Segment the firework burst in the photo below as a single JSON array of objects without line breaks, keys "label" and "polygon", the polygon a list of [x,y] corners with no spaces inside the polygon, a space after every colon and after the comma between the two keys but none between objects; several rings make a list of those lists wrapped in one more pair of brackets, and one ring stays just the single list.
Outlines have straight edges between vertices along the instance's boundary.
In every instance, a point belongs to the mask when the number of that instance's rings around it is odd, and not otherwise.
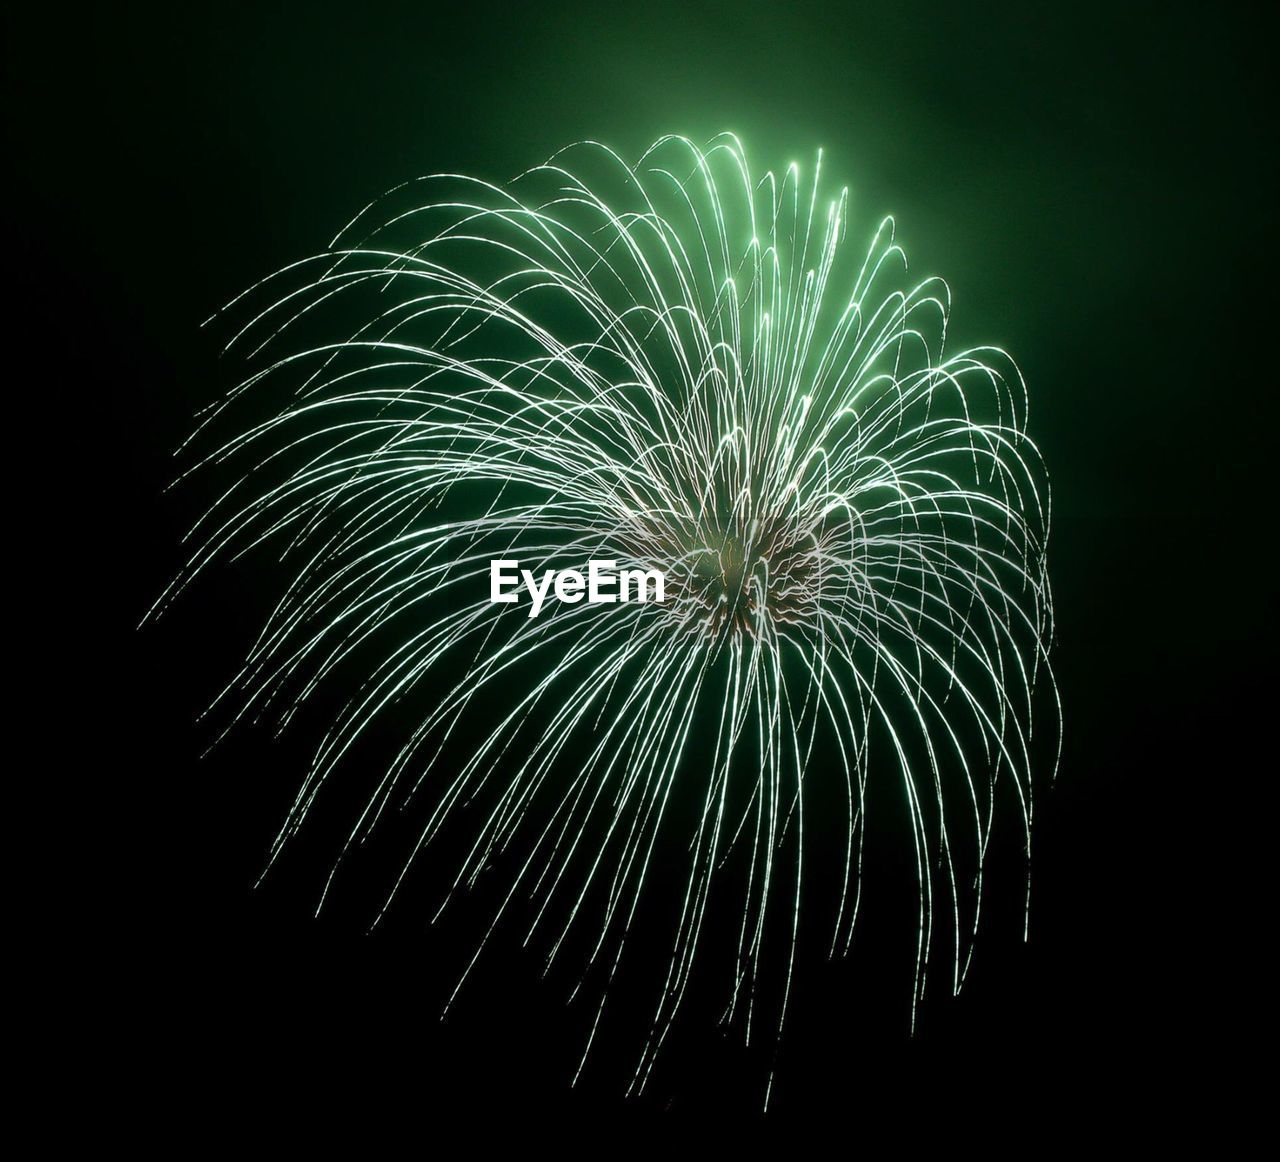
[{"label": "firework burst", "polygon": [[[511,874],[492,923],[518,910],[553,962],[579,929],[574,971],[596,983],[589,1049],[656,861],[682,861],[664,980],[655,982],[651,1029],[637,1059],[632,1088],[642,1088],[683,1001],[713,908],[731,917],[736,946],[723,958],[727,1018],[751,1021],[766,954],[783,966],[771,1029],[782,1030],[801,927],[809,787],[839,788],[842,875],[832,891],[824,944],[847,951],[859,910],[868,780],[897,781],[920,890],[913,998],[919,1000],[941,931],[953,990],[968,969],[998,788],[1011,787],[1030,848],[1035,690],[1044,687],[1053,732],[1058,716],[1046,659],[1052,617],[1045,568],[1048,486],[1026,428],[1026,392],[1015,364],[997,348],[944,353],[950,293],[938,278],[910,286],[891,220],[882,222],[867,251],[845,246],[847,193],[822,201],[818,173],[751,176],[738,141],[727,135],[704,148],[666,137],[630,166],[600,144],[577,144],[503,188],[457,175],[414,181],[366,208],[323,253],[264,280],[227,308],[256,370],[205,418],[197,434],[236,432],[192,466],[218,464],[231,484],[194,531],[192,557],[158,609],[215,560],[273,543],[283,568],[278,600],[228,692],[232,720],[274,713],[283,725],[322,687],[343,684],[348,701],[325,734],[269,856],[272,863],[355,748],[408,704],[414,718],[336,859],[374,833],[387,810],[423,800],[425,824],[405,867],[447,826],[472,828],[445,902],[503,859]],[[489,599],[494,560],[565,571],[593,560],[665,576],[665,601],[549,602],[541,613]],[[235,423],[265,397],[271,412]]]}]

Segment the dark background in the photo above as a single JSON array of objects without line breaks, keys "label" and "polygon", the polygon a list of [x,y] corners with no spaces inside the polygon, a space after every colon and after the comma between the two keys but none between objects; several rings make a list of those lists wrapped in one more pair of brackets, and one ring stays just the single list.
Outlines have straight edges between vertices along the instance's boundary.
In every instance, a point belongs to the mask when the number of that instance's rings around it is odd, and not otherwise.
[{"label": "dark background", "polygon": [[459,1117],[481,1136],[543,1120],[617,1130],[665,1116],[752,1125],[769,1062],[697,1020],[642,1101],[620,1098],[628,1047],[607,1051],[571,1091],[581,1018],[518,948],[499,948],[447,1023],[436,1022],[467,930],[432,931],[412,909],[366,936],[376,897],[357,880],[319,920],[310,917],[336,826],[318,825],[262,890],[250,890],[306,754],[298,742],[246,731],[203,760],[208,731],[193,720],[232,668],[271,588],[268,566],[227,570],[156,629],[135,624],[182,558],[178,540],[208,493],[161,494],[193,413],[235,379],[200,322],[251,281],[323,244],[371,197],[405,178],[445,169],[503,180],[573,139],[597,137],[630,154],[673,129],[699,140],[732,128],[760,169],[826,150],[828,178],[852,186],[854,234],[892,210],[915,273],[944,273],[955,292],[955,340],[1000,342],[1015,354],[1032,388],[1032,429],[1053,474],[1057,669],[1067,713],[1064,768],[1039,802],[1032,940],[1020,942],[1017,863],[1004,865],[968,987],[953,1001],[938,979],[914,1037],[907,1034],[909,960],[874,907],[852,962],[810,966],[788,1022],[768,1127],[840,1126],[836,1143],[1054,1139],[1068,1133],[1229,1136],[1254,1100],[1233,1075],[1259,1048],[1267,911],[1248,901],[1260,791],[1274,769],[1256,750],[1272,718],[1264,693],[1274,596],[1261,507],[1275,381],[1269,262],[1275,192],[1273,147],[1263,134],[1268,42],[1251,8],[1156,5],[720,4],[667,5],[236,5],[11,12],[5,81],[14,260],[10,395],[35,411],[9,435],[38,465],[20,482],[53,546],[32,571],[54,609],[28,677],[43,717],[29,764],[51,803],[30,822],[62,952],[47,957],[54,996],[42,1002],[57,1069],[139,1133],[231,1136],[405,1122],[422,1130]]}]

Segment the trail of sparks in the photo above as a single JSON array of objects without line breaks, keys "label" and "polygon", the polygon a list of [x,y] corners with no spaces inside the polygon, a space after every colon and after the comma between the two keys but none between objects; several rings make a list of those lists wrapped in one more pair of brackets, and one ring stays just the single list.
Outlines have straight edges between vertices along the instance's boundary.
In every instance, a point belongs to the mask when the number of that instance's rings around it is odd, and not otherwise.
[{"label": "trail of sparks", "polygon": [[[739,141],[725,134],[703,149],[678,136],[661,139],[632,167],[599,143],[577,144],[503,188],[457,175],[420,179],[366,208],[324,252],[258,283],[230,306],[244,321],[229,343],[262,364],[201,423],[200,438],[271,389],[287,402],[192,463],[237,473],[192,534],[191,560],[152,612],[162,609],[213,562],[273,543],[289,579],[225,698],[232,721],[274,713],[282,725],[356,659],[363,675],[325,736],[269,854],[273,864],[336,770],[393,706],[416,694],[424,709],[358,818],[336,863],[372,834],[389,806],[430,790],[434,800],[414,857],[470,802],[487,804],[444,904],[505,853],[519,853],[489,933],[520,898],[532,900],[529,939],[545,928],[550,965],[577,926],[589,928],[581,979],[602,968],[584,1063],[655,862],[676,850],[688,865],[665,975],[631,1085],[641,1091],[685,999],[718,877],[733,885],[718,904],[740,912],[725,1019],[744,1011],[749,1037],[766,947],[785,947],[785,978],[772,1029],[782,1034],[804,901],[805,777],[839,781],[845,804],[844,872],[829,943],[832,955],[848,951],[858,914],[868,778],[897,775],[908,806],[919,897],[912,1014],[925,985],[939,912],[950,922],[950,986],[958,991],[970,964],[998,783],[1013,785],[1030,852],[1035,688],[1047,688],[1052,730],[1060,723],[1046,652],[1053,624],[1045,563],[1049,488],[1026,426],[1026,390],[1014,362],[995,347],[944,355],[950,292],[939,278],[909,286],[891,218],[882,222],[866,255],[850,258],[844,244],[849,196],[820,202],[820,174],[751,177]],[[539,619],[488,601],[488,562],[500,557],[576,569],[592,558],[667,572],[666,604],[548,606]],[[663,844],[678,795],[698,803],[693,830]],[[735,880],[724,868],[745,845],[745,867]]]}]

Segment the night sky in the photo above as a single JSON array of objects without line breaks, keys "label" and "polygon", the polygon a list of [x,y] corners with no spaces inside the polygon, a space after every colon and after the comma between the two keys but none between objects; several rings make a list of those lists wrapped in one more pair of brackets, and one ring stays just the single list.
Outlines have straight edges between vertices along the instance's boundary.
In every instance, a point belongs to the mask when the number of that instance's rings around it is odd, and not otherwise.
[{"label": "night sky", "polygon": [[811,965],[778,1057],[772,1128],[842,1125],[841,1151],[886,1135],[903,1142],[1040,1141],[1117,1125],[1135,1135],[1234,1130],[1248,1091],[1223,1082],[1258,1017],[1250,986],[1267,972],[1254,941],[1252,821],[1275,762],[1260,758],[1275,595],[1265,503],[1272,442],[1274,147],[1263,126],[1268,43],[1248,6],[847,4],[440,5],[423,3],[47,8],[6,16],[6,97],[18,305],[9,350],[25,368],[7,387],[40,415],[9,430],[39,461],[26,492],[60,499],[38,519],[54,542],[48,590],[58,609],[32,669],[48,721],[35,752],[53,803],[38,820],[58,942],[49,1020],[74,1015],[60,1049],[71,1101],[160,1140],[172,1133],[235,1142],[261,1120],[280,1133],[404,1121],[430,1150],[433,1125],[461,1119],[483,1136],[505,1126],[587,1124],[604,1133],[654,1121],[755,1124],[767,1055],[746,1053],[702,1014],[641,1101],[621,1097],[629,1046],[608,1050],[572,1091],[581,1018],[530,952],[500,947],[446,1023],[436,1021],[468,929],[433,930],[410,908],[370,936],[378,870],[345,886],[319,920],[311,914],[342,819],[320,822],[260,890],[252,886],[304,767],[307,740],[245,729],[203,759],[212,731],[195,718],[232,671],[272,592],[269,560],[222,570],[158,627],[134,627],[183,558],[179,539],[210,496],[207,484],[164,494],[193,414],[236,380],[203,320],[247,284],[322,245],[374,195],[414,175],[449,170],[502,181],[582,137],[632,155],[665,131],[702,139],[733,129],[760,169],[824,152],[829,180],[850,185],[854,235],[892,211],[915,274],[943,273],[953,289],[952,346],[991,340],[1014,352],[1031,388],[1031,425],[1055,490],[1050,549],[1066,742],[1059,782],[1038,801],[1032,941],[1021,943],[1017,860],[993,898],[969,984],[957,1000],[936,986],[909,1037],[909,961],[875,925],[850,962]]}]

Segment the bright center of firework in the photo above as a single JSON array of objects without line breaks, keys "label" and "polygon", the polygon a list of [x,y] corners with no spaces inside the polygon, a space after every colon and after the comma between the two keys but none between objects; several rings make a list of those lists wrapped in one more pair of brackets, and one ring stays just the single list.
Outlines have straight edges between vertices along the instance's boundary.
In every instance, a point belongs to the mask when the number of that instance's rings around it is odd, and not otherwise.
[{"label": "bright center of firework", "polygon": [[751,547],[730,538],[717,550],[709,549],[696,558],[693,569],[693,579],[702,589],[703,600],[717,609],[720,615],[730,621],[749,613],[752,605],[753,578],[765,569],[765,563]]},{"label": "bright center of firework", "polygon": [[686,606],[696,610],[696,623],[702,631],[716,635],[722,632],[755,634],[763,621],[789,621],[798,616],[805,602],[812,599],[816,573],[812,554],[798,552],[791,530],[781,523],[768,529],[723,531],[705,538],[689,550],[683,578],[677,577]]}]

